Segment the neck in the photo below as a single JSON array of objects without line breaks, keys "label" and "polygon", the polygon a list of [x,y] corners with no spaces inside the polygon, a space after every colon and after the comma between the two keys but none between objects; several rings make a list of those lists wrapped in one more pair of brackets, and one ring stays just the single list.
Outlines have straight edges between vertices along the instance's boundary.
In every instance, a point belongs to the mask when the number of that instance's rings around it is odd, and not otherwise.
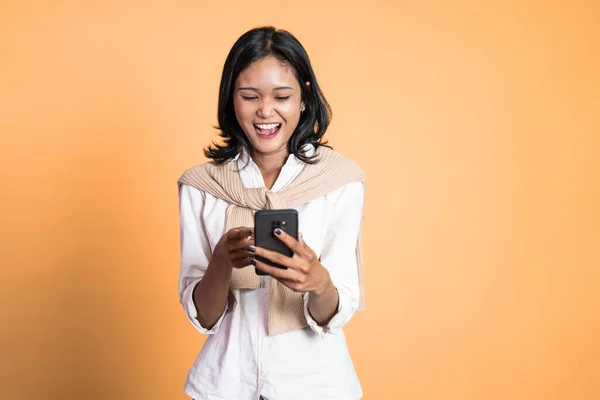
[{"label": "neck", "polygon": [[286,148],[285,149],[276,153],[270,154],[259,153],[255,151],[252,151],[252,158],[255,164],[258,166],[264,180],[266,188],[270,190],[273,186],[283,167],[289,155]]}]

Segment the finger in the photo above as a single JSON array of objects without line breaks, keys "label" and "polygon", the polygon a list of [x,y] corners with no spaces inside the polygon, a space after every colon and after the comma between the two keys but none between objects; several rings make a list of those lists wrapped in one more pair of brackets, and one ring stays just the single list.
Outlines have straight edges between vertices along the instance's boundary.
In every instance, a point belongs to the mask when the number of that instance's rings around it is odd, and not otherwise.
[{"label": "finger", "polygon": [[246,250],[251,246],[254,244],[254,237],[252,237],[248,238],[238,239],[232,242],[229,246],[230,252],[232,252],[240,250]]},{"label": "finger", "polygon": [[302,233],[299,233],[299,239],[298,241],[300,245],[304,250],[304,254],[303,254],[306,258],[310,260],[314,257],[314,253],[310,247],[308,246],[304,240]]},{"label": "finger", "polygon": [[295,253],[299,255],[304,255],[304,247],[293,237],[283,230],[278,228],[274,230],[275,236],[285,244]]},{"label": "finger", "polygon": [[252,236],[253,232],[253,228],[247,227],[237,227],[239,228],[234,228],[229,231],[227,239],[230,240],[235,240],[244,239],[249,237]]},{"label": "finger", "polygon": [[302,284],[299,283],[293,280],[279,278],[275,278],[276,280],[285,286],[292,290],[296,292],[304,292],[307,290],[304,290]]},{"label": "finger", "polygon": [[295,269],[296,267],[295,265],[296,261],[290,257],[285,256],[277,252],[258,247],[253,246],[249,246],[248,250],[256,255],[264,258],[270,261],[284,266],[290,268]]},{"label": "finger", "polygon": [[247,248],[243,248],[230,252],[230,260],[235,261],[247,258],[253,258],[254,254],[248,251]]},{"label": "finger", "polygon": [[302,233],[299,233],[299,241],[300,245],[304,248],[308,247],[305,242],[303,238],[303,237]]},{"label": "finger", "polygon": [[246,257],[248,258],[243,258],[235,261],[232,263],[233,267],[239,269],[244,268],[250,266],[253,259],[252,257]]},{"label": "finger", "polygon": [[252,259],[250,263],[258,269],[277,279],[284,279],[292,281],[294,277],[293,271],[289,269],[283,269],[276,267],[271,266],[264,263],[256,259]]}]

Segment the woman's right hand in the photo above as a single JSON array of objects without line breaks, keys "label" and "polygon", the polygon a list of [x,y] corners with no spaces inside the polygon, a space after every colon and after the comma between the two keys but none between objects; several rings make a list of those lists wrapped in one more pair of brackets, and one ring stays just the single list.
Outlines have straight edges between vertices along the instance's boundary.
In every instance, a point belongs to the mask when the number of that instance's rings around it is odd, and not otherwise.
[{"label": "woman's right hand", "polygon": [[243,268],[249,265],[254,255],[247,251],[248,246],[254,244],[253,228],[239,227],[230,230],[221,238],[215,247],[204,276],[198,283],[193,293],[194,302],[197,313],[197,318],[203,328],[211,329],[227,306],[228,297],[232,272],[232,268]]},{"label": "woman's right hand", "polygon": [[243,268],[249,266],[254,255],[247,250],[249,246],[254,244],[254,240],[253,229],[248,227],[237,227],[239,228],[234,228],[225,233],[215,247],[213,254],[213,258],[217,258],[220,264],[235,268]]}]

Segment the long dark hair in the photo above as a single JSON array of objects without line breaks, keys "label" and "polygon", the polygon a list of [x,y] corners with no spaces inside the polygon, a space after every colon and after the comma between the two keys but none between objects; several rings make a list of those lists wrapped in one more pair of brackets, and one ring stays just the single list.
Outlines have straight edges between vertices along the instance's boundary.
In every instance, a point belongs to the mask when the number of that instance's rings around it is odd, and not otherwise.
[{"label": "long dark hair", "polygon": [[204,150],[206,156],[219,164],[232,159],[244,149],[250,151],[250,144],[238,122],[234,111],[233,96],[234,85],[238,75],[252,63],[271,55],[291,66],[300,84],[301,90],[301,97],[305,107],[297,126],[288,143],[288,151],[306,163],[315,163],[314,156],[308,158],[302,151],[303,146],[310,143],[316,147],[323,146],[330,147],[323,138],[332,117],[332,111],[319,86],[311,65],[308,55],[299,41],[290,33],[284,30],[278,30],[270,26],[253,29],[245,33],[235,42],[226,59],[223,69],[219,92],[218,107],[218,125],[216,129],[220,130],[220,135],[224,140],[224,144],[214,143]]}]

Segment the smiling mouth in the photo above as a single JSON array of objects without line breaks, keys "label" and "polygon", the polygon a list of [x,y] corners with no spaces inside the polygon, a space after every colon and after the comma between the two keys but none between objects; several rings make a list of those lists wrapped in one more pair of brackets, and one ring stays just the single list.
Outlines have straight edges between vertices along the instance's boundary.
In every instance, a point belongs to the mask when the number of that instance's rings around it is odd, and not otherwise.
[{"label": "smiling mouth", "polygon": [[258,135],[262,137],[272,137],[276,135],[281,127],[281,123],[270,123],[268,124],[254,124],[254,127]]}]

